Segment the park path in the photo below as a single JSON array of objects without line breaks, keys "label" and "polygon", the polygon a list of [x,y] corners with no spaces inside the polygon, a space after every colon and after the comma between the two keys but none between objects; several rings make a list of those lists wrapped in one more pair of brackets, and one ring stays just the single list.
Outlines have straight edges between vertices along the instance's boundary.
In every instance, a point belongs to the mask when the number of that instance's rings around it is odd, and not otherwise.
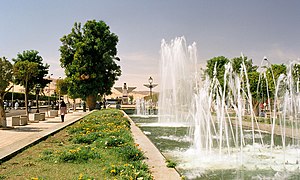
[{"label": "park path", "polygon": [[[60,117],[50,117],[52,118],[46,117],[46,121],[40,121],[37,123],[30,123],[24,126],[12,126],[12,118],[10,117],[7,118],[7,122],[8,128],[0,128],[0,161],[10,157],[17,153],[28,146],[43,138],[48,136],[75,122],[79,120],[90,112],[77,112],[71,113],[66,114],[64,123],[61,122]],[[33,114],[30,114],[29,119],[33,119]]]}]

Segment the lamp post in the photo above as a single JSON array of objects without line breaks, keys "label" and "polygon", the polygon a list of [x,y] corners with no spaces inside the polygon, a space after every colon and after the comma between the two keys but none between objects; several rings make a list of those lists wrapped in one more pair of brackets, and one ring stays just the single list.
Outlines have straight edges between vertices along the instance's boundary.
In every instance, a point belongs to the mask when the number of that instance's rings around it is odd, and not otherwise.
[{"label": "lamp post", "polygon": [[276,84],[273,71],[272,68],[272,64],[265,56],[264,59],[269,65],[271,72],[273,80],[274,86],[274,88],[276,88]]},{"label": "lamp post", "polygon": [[15,88],[14,80],[15,80],[13,75],[12,84],[13,82],[12,89],[12,98],[11,107],[9,108],[13,109],[14,105],[13,100],[14,102],[14,86]]},{"label": "lamp post", "polygon": [[14,85],[13,83],[12,92],[12,96],[11,109],[13,109],[14,105],[13,100],[14,102]]},{"label": "lamp post", "polygon": [[36,106],[37,108],[36,113],[39,113],[39,101],[38,103],[39,99],[40,85],[41,84],[37,84],[36,87]]},{"label": "lamp post", "polygon": [[[50,74],[48,77],[49,81],[50,79],[48,90],[48,102],[47,111],[49,114],[50,102],[50,96],[51,92],[50,94],[51,88],[51,76],[54,74]],[[47,115],[50,116],[50,114]]]},{"label": "lamp post", "polygon": [[156,87],[158,84],[153,84],[153,78],[150,76],[148,80],[149,84],[144,84],[144,86],[148,87],[150,92],[150,101],[149,114],[151,114],[152,108],[152,101],[153,103],[152,94],[152,88]]},{"label": "lamp post", "polygon": [[[60,104],[61,99],[60,95],[60,87],[56,89],[59,91],[59,93],[58,91],[59,95],[58,104],[59,102],[58,107],[60,111],[60,106],[61,102]],[[59,82],[61,78],[62,77],[59,77]]]}]

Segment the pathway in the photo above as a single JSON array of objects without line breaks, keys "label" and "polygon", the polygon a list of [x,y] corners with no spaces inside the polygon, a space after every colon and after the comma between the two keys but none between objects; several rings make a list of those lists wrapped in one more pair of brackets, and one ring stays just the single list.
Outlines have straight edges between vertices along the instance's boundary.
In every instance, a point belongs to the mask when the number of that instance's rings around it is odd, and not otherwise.
[{"label": "pathway", "polygon": [[[4,129],[0,129],[0,161],[10,157],[17,153],[26,147],[43,138],[58,131],[63,128],[77,121],[90,112],[75,112],[73,113],[66,114],[64,123],[61,122],[60,117],[50,118],[46,117],[46,121],[39,121],[39,123],[30,123],[25,126],[17,126],[11,127],[12,122],[11,121],[12,117],[8,117],[7,120],[8,128]],[[30,114],[29,119],[33,119],[33,114]]]}]

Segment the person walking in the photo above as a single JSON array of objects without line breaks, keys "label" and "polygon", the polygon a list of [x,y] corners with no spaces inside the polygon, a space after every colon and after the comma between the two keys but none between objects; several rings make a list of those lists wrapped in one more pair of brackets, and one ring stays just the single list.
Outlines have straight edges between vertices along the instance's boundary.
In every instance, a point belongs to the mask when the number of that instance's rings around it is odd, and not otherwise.
[{"label": "person walking", "polygon": [[17,110],[19,106],[19,104],[17,100],[15,103],[15,110]]},{"label": "person walking", "polygon": [[30,114],[31,110],[31,105],[32,107],[31,102],[30,100],[28,103],[28,111]]},{"label": "person walking", "polygon": [[64,117],[67,111],[66,103],[63,101],[62,100],[60,107],[61,121],[64,122]]}]

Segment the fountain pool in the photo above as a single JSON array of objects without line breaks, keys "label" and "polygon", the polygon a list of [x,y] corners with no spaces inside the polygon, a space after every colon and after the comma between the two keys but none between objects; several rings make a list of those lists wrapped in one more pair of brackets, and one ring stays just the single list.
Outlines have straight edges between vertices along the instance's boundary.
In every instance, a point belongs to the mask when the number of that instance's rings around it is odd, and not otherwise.
[{"label": "fountain pool", "polygon": [[[266,87],[268,107],[268,117],[259,117],[255,111],[253,89],[250,85],[245,59],[242,54],[239,72],[233,70],[233,62],[229,61],[224,68],[222,83],[218,77],[217,62],[212,78],[201,76],[197,69],[197,52],[195,42],[190,46],[186,45],[185,37],[179,37],[169,43],[163,40],[161,46],[160,85],[158,115],[157,123],[152,119],[149,124],[144,118],[144,123],[138,122],[143,130],[157,145],[166,157],[174,159],[178,163],[177,168],[189,179],[289,179],[300,178],[299,170],[300,152],[300,133],[299,129],[300,115],[299,77],[296,81],[293,75],[297,62],[291,62],[287,67],[286,74],[282,74],[275,80],[270,62],[268,70],[260,72],[258,86]],[[275,90],[271,93],[267,78],[269,71],[272,75]],[[260,87],[256,91],[262,91]]]},{"label": "fountain pool", "polygon": [[[158,148],[166,158],[176,162],[177,164],[176,169],[187,179],[296,179],[300,176],[298,160],[300,156],[300,152],[298,148],[293,146],[286,147],[285,157],[283,157],[281,145],[281,136],[274,135],[275,147],[271,156],[270,153],[270,147],[263,147],[259,144],[253,145],[244,146],[242,158],[243,163],[241,165],[241,154],[240,149],[232,150],[229,155],[226,151],[220,157],[217,145],[210,154],[204,154],[193,148],[191,142],[194,140],[188,135],[189,127],[185,126],[160,126],[157,117],[152,117],[148,118],[133,116],[132,119]],[[270,143],[271,139],[271,135],[265,132],[261,132],[261,136],[257,131],[254,136],[258,139],[262,136],[265,143]],[[245,139],[249,144],[252,140],[252,132],[248,130],[244,130]],[[287,143],[291,143],[292,139],[287,137]],[[214,141],[217,141],[218,137],[214,137]],[[234,144],[231,138],[230,143]],[[277,163],[281,161],[283,163]]]}]

